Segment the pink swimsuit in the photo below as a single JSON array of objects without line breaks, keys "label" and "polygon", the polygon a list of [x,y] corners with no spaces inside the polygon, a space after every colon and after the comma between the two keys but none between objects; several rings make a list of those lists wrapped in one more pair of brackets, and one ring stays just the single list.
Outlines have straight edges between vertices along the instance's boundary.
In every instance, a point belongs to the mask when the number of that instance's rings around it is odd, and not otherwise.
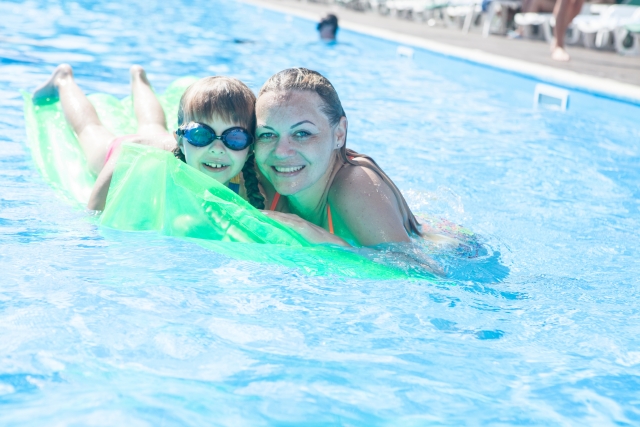
[{"label": "pink swimsuit", "polygon": [[121,146],[124,141],[135,139],[139,139],[141,135],[135,134],[131,134],[129,135],[125,135],[114,138],[110,143],[107,149],[105,160],[105,165],[110,158],[115,150]]}]

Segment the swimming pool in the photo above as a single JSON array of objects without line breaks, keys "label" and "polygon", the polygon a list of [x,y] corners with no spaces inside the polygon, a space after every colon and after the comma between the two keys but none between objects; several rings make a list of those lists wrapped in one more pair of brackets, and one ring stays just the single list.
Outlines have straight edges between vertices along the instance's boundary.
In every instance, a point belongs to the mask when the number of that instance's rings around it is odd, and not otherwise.
[{"label": "swimming pool", "polygon": [[[640,424],[639,264],[640,246],[640,106],[573,91],[567,113],[532,109],[534,80],[417,50],[412,60],[396,56],[397,44],[343,30],[335,47],[317,43],[313,23],[240,3],[186,1],[174,3],[133,1],[127,4],[82,2],[1,2],[5,25],[0,36],[0,270],[0,425],[296,425],[304,422],[311,425],[631,425]],[[489,253],[473,260],[445,254],[438,256],[449,275],[448,285],[408,281],[378,281],[310,276],[296,270],[234,261],[183,240],[100,229],[59,198],[40,178],[26,149],[20,89],[34,89],[59,62],[70,62],[83,89],[126,96],[129,64],[145,64],[153,84],[160,91],[179,76],[221,73],[241,78],[255,91],[275,71],[298,64],[323,72],[337,87],[350,121],[349,146],[373,156],[404,191],[412,207],[464,224],[482,236]]]}]

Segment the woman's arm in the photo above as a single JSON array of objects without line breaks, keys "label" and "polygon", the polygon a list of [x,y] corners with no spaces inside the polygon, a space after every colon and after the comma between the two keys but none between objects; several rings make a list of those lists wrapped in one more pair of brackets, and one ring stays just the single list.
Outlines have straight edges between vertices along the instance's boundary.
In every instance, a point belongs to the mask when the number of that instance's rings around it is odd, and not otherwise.
[{"label": "woman's arm", "polygon": [[273,211],[265,211],[263,213],[273,219],[283,224],[292,228],[304,237],[311,243],[320,244],[327,243],[347,247],[351,246],[341,238],[328,232],[324,229],[301,218],[298,215]]}]

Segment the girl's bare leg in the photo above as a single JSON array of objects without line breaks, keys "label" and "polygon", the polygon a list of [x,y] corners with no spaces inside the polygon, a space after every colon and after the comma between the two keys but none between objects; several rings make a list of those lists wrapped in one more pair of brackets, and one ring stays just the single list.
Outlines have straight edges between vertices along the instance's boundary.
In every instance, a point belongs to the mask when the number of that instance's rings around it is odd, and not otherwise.
[{"label": "girl's bare leg", "polygon": [[61,64],[56,69],[48,81],[34,92],[33,99],[35,103],[44,99],[59,97],[60,103],[66,119],[75,132],[85,155],[88,165],[92,173],[98,175],[104,166],[107,149],[109,144],[115,137],[99,120],[96,110],[76,83],[73,76],[72,68],[67,64]]},{"label": "girl's bare leg", "polygon": [[147,141],[153,145],[163,149],[170,150],[175,147],[175,142],[173,138],[167,130],[165,113],[152,88],[148,80],[144,69],[139,65],[133,65],[130,70],[131,78],[131,85],[134,109],[135,114],[138,122],[138,133]]}]

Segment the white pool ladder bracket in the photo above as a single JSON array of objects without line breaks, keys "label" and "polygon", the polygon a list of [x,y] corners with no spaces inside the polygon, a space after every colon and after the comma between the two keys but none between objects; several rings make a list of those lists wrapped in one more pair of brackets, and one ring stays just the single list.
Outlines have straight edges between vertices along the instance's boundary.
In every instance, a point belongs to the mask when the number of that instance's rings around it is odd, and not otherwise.
[{"label": "white pool ladder bracket", "polygon": [[563,111],[567,110],[569,103],[569,91],[561,88],[544,84],[537,84],[534,93],[534,108],[536,109],[541,107],[554,110]]}]

